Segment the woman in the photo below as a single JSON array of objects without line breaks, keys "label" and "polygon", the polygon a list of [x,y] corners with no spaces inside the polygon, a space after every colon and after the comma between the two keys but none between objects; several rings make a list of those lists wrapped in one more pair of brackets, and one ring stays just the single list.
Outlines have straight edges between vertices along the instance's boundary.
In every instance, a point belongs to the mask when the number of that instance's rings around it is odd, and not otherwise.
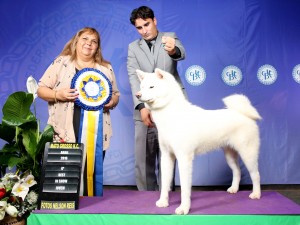
[{"label": "woman", "polygon": [[100,36],[96,29],[88,27],[85,27],[75,34],[70,41],[68,41],[61,53],[47,69],[39,82],[39,87],[37,93],[39,97],[47,101],[49,106],[49,117],[48,124],[52,125],[55,132],[53,140],[55,142],[78,142],[78,139],[80,115],[81,109],[73,103],[78,97],[78,93],[76,89],[70,88],[72,79],[77,72],[85,68],[93,68],[101,71],[110,81],[112,85],[112,99],[104,106],[103,115],[103,158],[109,146],[112,130],[110,119],[110,114],[109,110],[113,109],[118,104],[120,94],[118,90],[114,73],[111,64],[103,58],[101,50]]}]

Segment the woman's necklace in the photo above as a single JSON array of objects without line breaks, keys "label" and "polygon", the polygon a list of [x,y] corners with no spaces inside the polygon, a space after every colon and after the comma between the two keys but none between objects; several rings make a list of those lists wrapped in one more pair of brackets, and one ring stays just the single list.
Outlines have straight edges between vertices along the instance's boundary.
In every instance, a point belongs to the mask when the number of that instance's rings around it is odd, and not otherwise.
[{"label": "woman's necklace", "polygon": [[76,64],[79,70],[86,68],[94,68],[95,66],[95,61],[93,60],[92,62],[86,63],[84,63],[82,64],[78,62],[80,61],[76,60]]}]

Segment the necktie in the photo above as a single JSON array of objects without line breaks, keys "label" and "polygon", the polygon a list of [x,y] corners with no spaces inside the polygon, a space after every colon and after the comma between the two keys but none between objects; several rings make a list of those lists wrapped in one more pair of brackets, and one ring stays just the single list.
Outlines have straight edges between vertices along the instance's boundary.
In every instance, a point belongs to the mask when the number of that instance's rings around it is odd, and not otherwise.
[{"label": "necktie", "polygon": [[151,48],[150,49],[151,53],[154,54],[154,48],[155,40],[151,40],[153,41],[150,41]]}]

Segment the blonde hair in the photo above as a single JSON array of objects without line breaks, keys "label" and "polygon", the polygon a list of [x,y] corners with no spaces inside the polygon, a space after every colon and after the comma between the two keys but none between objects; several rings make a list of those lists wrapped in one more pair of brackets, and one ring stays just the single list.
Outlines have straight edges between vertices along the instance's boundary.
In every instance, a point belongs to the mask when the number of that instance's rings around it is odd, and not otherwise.
[{"label": "blonde hair", "polygon": [[94,55],[94,58],[95,62],[103,66],[107,67],[110,63],[106,60],[103,58],[101,50],[100,34],[99,33],[95,28],[89,27],[85,27],[80,30],[67,42],[59,56],[71,56],[71,61],[75,60],[77,56],[76,51],[76,45],[78,41],[78,40],[82,34],[88,32],[89,34],[93,34],[96,35],[98,43],[98,47]]}]

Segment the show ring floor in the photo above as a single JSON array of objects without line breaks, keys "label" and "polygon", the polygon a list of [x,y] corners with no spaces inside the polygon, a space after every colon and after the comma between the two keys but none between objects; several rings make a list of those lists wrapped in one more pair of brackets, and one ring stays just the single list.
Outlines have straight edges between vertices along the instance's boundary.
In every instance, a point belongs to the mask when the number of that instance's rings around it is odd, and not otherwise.
[{"label": "show ring floor", "polygon": [[180,205],[180,192],[170,192],[169,208],[159,208],[154,205],[159,196],[159,192],[134,191],[130,190],[104,190],[104,197],[80,197],[79,210],[35,210],[28,219],[27,225],[37,225],[41,224],[46,225],[68,224],[72,225],[93,224],[97,225],[104,224],[128,224],[132,225],[137,224],[160,224],[164,225],[173,224],[229,224],[227,225],[241,224],[245,225],[250,224],[270,224],[274,225],[278,224],[282,225],[287,224],[300,224],[300,206],[289,199],[278,193],[273,191],[263,191],[261,200],[252,200],[248,198],[250,191],[241,191],[236,194],[230,194],[225,191],[192,191],[192,205],[189,215],[174,215],[175,209]]}]

